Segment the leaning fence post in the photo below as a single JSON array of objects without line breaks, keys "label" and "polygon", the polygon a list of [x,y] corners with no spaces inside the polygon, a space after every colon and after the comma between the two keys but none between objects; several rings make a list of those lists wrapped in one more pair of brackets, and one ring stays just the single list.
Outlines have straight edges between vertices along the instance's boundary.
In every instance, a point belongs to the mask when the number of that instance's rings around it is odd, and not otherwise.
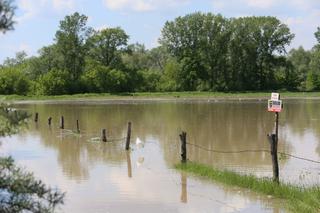
[{"label": "leaning fence post", "polygon": [[60,128],[63,129],[64,129],[64,118],[65,117],[61,116],[60,121]]},{"label": "leaning fence post", "polygon": [[52,117],[49,117],[48,120],[48,125],[51,126]]},{"label": "leaning fence post", "polygon": [[279,167],[278,162],[277,149],[278,143],[276,134],[268,134],[268,138],[270,143],[271,149],[272,164],[273,170],[273,181],[279,183]]},{"label": "leaning fence post", "polygon": [[187,155],[186,140],[186,132],[182,132],[179,136],[180,136],[181,144],[181,160],[184,164],[187,160]]},{"label": "leaning fence post", "polygon": [[35,115],[34,121],[37,123],[38,121],[38,112],[36,112]]},{"label": "leaning fence post", "polygon": [[102,129],[101,134],[101,139],[103,142],[107,142],[106,131],[106,129]]},{"label": "leaning fence post", "polygon": [[130,146],[131,132],[131,122],[128,122],[128,127],[127,131],[126,144],[125,149],[128,150],[129,150]]}]

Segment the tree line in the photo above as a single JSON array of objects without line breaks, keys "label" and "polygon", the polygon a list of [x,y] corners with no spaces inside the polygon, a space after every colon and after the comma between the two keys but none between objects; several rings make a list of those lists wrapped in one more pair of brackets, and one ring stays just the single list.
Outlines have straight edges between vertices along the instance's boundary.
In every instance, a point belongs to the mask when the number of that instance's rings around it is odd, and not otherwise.
[{"label": "tree line", "polygon": [[198,12],[179,17],[172,21],[167,21],[163,27],[158,48],[146,49],[144,45],[139,43],[128,44],[129,35],[120,27],[95,30],[86,24],[88,17],[77,12],[65,17],[60,23],[59,28],[56,32],[53,43],[40,49],[37,56],[28,57],[25,52],[18,52],[14,58],[7,58],[0,67],[0,94],[41,95],[51,95],[85,93],[102,93],[173,91],[239,91],[288,90],[311,91],[320,89],[320,27],[315,34],[318,42],[311,50],[305,50],[301,47],[287,52],[287,48],[295,36],[287,26],[275,17],[266,16],[256,17],[226,18],[220,15]]}]

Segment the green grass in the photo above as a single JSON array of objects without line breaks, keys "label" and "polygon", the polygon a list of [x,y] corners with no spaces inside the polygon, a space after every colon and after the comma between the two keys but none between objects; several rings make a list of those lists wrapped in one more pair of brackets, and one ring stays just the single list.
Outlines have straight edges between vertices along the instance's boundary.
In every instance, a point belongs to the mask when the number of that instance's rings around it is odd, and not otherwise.
[{"label": "green grass", "polygon": [[240,187],[248,189],[252,191],[267,195],[270,195],[276,198],[282,199],[286,201],[286,208],[291,212],[320,212],[320,187],[315,186],[308,188],[286,184],[282,183],[278,184],[274,182],[269,178],[258,178],[252,175],[241,175],[231,171],[222,171],[205,165],[189,162],[183,165],[183,163],[176,165],[176,169],[191,173],[198,176],[205,177],[211,180],[223,183],[227,185]]},{"label": "green grass", "polygon": [[[89,99],[119,99],[162,99],[176,99],[181,98],[200,99],[204,98],[219,99],[240,99],[238,98],[247,99],[268,99],[270,96],[270,92],[231,92],[227,93],[219,92],[149,92],[151,93],[146,92],[142,93],[120,93],[116,94],[104,93],[89,93],[69,95],[45,96],[30,96],[8,95],[0,95],[0,100],[4,99],[8,101],[31,100],[66,100]],[[320,98],[320,92],[281,92],[281,99],[290,98]]]}]

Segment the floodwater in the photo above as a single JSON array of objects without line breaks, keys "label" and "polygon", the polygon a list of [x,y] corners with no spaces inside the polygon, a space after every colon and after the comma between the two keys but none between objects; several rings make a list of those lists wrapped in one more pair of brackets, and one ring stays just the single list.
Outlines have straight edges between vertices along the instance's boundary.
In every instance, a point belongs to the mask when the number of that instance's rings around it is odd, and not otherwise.
[{"label": "floodwater", "polygon": [[[211,152],[204,149],[232,152],[244,150],[269,150],[270,146],[266,134],[272,132],[274,121],[274,114],[266,111],[267,105],[266,101],[134,101],[130,102],[104,101],[58,102],[20,104],[13,106],[31,113],[39,112],[38,124],[31,120],[28,129],[12,137],[1,138],[0,155],[11,155],[19,165],[24,167],[51,186],[59,188],[66,193],[65,204],[57,212],[209,212],[284,212],[282,201],[268,196],[264,196],[235,187],[229,187],[177,171],[172,167],[180,161],[180,149],[179,134],[183,131],[187,131],[187,142],[198,146],[187,145],[187,154],[190,161],[197,162],[242,173],[250,173],[260,177],[272,177],[271,154],[264,152],[224,153]],[[284,108],[279,117],[279,151],[297,156],[320,161],[320,100],[284,100]],[[280,179],[284,182],[307,185],[319,184],[319,164],[280,155]],[[132,121],[131,152],[126,152],[124,147],[128,121]],[[107,129],[107,137],[110,142],[104,143],[99,140],[102,128]],[[59,119],[63,114],[65,122],[65,130],[59,130]],[[71,131],[76,129],[76,120],[79,120],[81,134],[77,135]],[[52,126],[48,127],[48,117],[52,117]]]}]

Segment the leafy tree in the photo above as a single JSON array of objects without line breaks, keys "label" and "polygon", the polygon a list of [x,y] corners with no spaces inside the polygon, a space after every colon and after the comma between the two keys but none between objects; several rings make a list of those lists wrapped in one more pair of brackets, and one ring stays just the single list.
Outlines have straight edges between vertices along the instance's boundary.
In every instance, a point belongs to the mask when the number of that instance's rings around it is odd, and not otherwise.
[{"label": "leafy tree", "polygon": [[87,47],[86,43],[87,39],[92,33],[92,29],[86,26],[87,21],[88,17],[84,15],[80,15],[77,11],[75,13],[69,16],[66,16],[64,20],[60,21],[60,25],[55,37],[57,50],[58,55],[61,56],[62,62],[60,69],[68,71],[71,80],[75,82],[79,79],[84,69],[85,61],[85,57],[87,53]]},{"label": "leafy tree", "polygon": [[12,5],[13,0],[1,0],[0,3],[0,32],[2,32],[4,33],[9,30],[13,30],[13,26],[15,22],[13,20],[14,12],[16,8],[16,7]]},{"label": "leafy tree", "polygon": [[10,94],[14,94],[25,95],[27,94],[29,90],[30,82],[29,80],[24,74],[21,70],[16,67],[6,67],[1,69],[0,70],[0,94],[6,94],[6,95]]},{"label": "leafy tree", "polygon": [[315,36],[318,42],[319,45],[320,43],[320,27],[318,27],[317,30],[317,32],[315,32]]},{"label": "leafy tree", "polygon": [[119,28],[107,28],[97,32],[89,39],[90,45],[89,55],[95,60],[105,66],[109,66],[115,68],[120,67],[119,65],[121,62],[121,57],[120,55],[122,50],[127,46],[127,42],[129,38],[125,31],[118,27]]},{"label": "leafy tree", "polygon": [[181,64],[180,64],[173,58],[169,60],[168,61],[164,68],[164,72],[162,76],[160,77],[159,86],[158,86],[160,91],[177,91],[181,90],[181,85],[178,83],[180,82],[179,79],[182,68]]},{"label": "leafy tree", "polygon": [[22,52],[17,52],[15,56],[15,58],[6,58],[3,63],[3,66],[8,66],[6,67],[20,65],[25,62],[25,61],[27,57],[27,53],[24,51],[20,51]]},{"label": "leafy tree", "polygon": [[144,70],[149,68],[148,63],[148,52],[144,45],[139,43],[134,43],[136,44],[131,44],[127,47],[126,51],[122,56],[122,58],[124,65],[127,69],[136,71],[140,70]]},{"label": "leafy tree", "polygon": [[39,77],[36,87],[37,92],[42,95],[57,95],[66,94],[71,86],[70,85],[72,81],[71,81],[69,73],[67,71],[56,69],[54,69],[49,72]]},{"label": "leafy tree", "polygon": [[165,46],[160,46],[153,48],[149,51],[148,56],[149,61],[148,64],[148,68],[152,70],[159,70],[162,74],[164,71],[164,70],[166,63],[170,60],[170,56]]},{"label": "leafy tree", "polygon": [[125,73],[119,70],[113,69],[109,67],[100,64],[96,62],[90,62],[87,66],[86,71],[82,77],[82,81],[85,86],[86,86],[88,91],[91,92],[121,92],[128,91],[127,81],[128,77]]},{"label": "leafy tree", "polygon": [[309,51],[304,50],[304,48],[300,46],[298,49],[291,49],[288,55],[288,59],[292,64],[293,67],[297,73],[298,77],[298,82],[300,82],[298,88],[300,90],[306,90],[306,85],[307,75],[310,70],[311,54],[311,52]]}]

